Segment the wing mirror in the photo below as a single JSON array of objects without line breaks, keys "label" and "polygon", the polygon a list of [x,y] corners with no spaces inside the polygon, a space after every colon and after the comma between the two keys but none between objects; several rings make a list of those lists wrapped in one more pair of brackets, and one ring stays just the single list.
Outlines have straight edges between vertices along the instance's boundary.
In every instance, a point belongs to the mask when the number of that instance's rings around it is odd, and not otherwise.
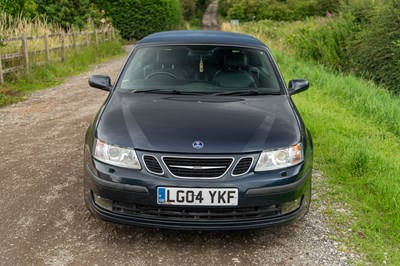
[{"label": "wing mirror", "polygon": [[288,87],[289,87],[288,91],[289,95],[291,95],[302,92],[308,89],[309,88],[309,84],[308,80],[302,79],[294,79],[290,81],[289,82]]},{"label": "wing mirror", "polygon": [[99,75],[92,75],[91,77],[90,75],[88,82],[91,87],[96,88],[107,91],[111,91],[112,88],[111,79],[109,76]]}]

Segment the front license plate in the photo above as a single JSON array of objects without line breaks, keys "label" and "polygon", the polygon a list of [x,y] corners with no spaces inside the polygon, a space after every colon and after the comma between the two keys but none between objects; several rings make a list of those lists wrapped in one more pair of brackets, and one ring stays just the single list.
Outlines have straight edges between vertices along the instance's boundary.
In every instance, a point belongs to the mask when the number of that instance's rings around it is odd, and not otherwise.
[{"label": "front license plate", "polygon": [[238,189],[234,188],[225,189],[217,189],[209,188],[205,189],[193,188],[180,188],[162,187],[158,187],[157,192],[158,204],[167,205],[181,205],[204,206],[234,206],[238,205]]}]

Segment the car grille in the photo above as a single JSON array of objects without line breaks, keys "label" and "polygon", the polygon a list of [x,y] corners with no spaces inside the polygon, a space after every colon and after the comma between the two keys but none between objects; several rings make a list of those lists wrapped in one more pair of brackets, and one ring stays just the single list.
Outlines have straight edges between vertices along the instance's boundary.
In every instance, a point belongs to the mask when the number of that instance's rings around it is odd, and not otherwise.
[{"label": "car grille", "polygon": [[232,164],[233,158],[198,158],[176,157],[163,157],[163,161],[173,175],[177,177],[188,178],[217,178],[223,176],[230,166]]},{"label": "car grille", "polygon": [[157,159],[153,156],[148,155],[144,155],[143,158],[144,164],[145,162],[146,167],[149,172],[159,174],[163,174],[163,171]]},{"label": "car grille", "polygon": [[252,161],[253,163],[253,158],[251,157],[248,157],[240,159],[232,173],[232,175],[238,176],[236,175],[242,175],[248,172],[250,167],[251,167]]},{"label": "car grille", "polygon": [[276,204],[260,207],[238,208],[193,208],[154,206],[140,205],[114,201],[113,208],[113,212],[132,216],[143,217],[163,218],[192,221],[204,221],[227,220],[245,220],[251,218],[259,218],[272,217],[281,215],[281,204]]}]

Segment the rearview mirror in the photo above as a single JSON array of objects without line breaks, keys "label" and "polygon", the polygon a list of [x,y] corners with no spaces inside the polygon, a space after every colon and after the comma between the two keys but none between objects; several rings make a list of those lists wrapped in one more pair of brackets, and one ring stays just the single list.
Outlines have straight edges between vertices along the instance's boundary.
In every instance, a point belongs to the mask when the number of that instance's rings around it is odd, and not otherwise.
[{"label": "rearview mirror", "polygon": [[96,88],[107,91],[110,91],[112,88],[111,80],[109,76],[99,75],[93,75],[91,76],[90,76],[88,81],[90,86]]},{"label": "rearview mirror", "polygon": [[307,80],[303,79],[294,79],[290,81],[289,82],[288,87],[289,87],[288,91],[290,96],[291,95],[301,92],[302,92],[308,89],[309,87],[309,83]]}]

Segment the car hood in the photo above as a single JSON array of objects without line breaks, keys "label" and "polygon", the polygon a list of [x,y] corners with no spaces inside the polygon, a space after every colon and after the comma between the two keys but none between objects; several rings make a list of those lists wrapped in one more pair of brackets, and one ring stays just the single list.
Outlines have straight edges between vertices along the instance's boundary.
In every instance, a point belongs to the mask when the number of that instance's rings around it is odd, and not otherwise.
[{"label": "car hood", "polygon": [[[136,94],[121,92],[115,92],[108,103],[98,123],[96,137],[106,142],[124,147],[132,147],[141,150],[160,152],[185,153],[206,153],[211,154],[252,152],[289,146],[300,141],[300,132],[297,119],[286,95],[236,97],[220,96],[198,96],[151,94]],[[205,145],[200,149],[195,149],[192,144],[196,141],[201,141]]]}]

